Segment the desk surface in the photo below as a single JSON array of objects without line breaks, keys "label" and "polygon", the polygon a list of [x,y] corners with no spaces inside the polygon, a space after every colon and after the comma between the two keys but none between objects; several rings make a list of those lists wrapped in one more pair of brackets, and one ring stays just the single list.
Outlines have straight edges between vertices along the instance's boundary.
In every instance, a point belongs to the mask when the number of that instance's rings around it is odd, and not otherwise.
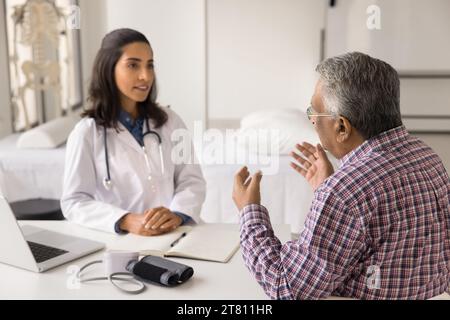
[{"label": "desk surface", "polygon": [[[194,268],[194,277],[179,287],[169,288],[148,284],[146,291],[138,295],[132,295],[123,293],[116,289],[107,281],[103,281],[81,284],[77,289],[73,281],[73,266],[80,267],[91,261],[101,259],[104,251],[92,254],[40,274],[5,265],[0,263],[0,299],[141,299],[154,300],[161,299],[170,300],[203,299],[207,300],[212,299],[268,299],[262,289],[252,277],[243,262],[240,250],[235,254],[227,264],[185,259],[172,259],[187,264]],[[106,247],[120,236],[88,229],[72,224],[66,221],[23,221],[21,225],[32,225],[59,232],[104,242]],[[290,228],[286,225],[275,227],[275,232],[283,243],[290,239]],[[92,268],[92,274],[95,270],[102,276],[102,266],[100,265]]]}]

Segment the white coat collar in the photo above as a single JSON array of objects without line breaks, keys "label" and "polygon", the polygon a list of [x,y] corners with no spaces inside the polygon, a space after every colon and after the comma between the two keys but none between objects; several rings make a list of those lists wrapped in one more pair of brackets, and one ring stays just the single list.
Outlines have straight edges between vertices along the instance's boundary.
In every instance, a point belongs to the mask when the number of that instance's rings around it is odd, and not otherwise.
[{"label": "white coat collar", "polygon": [[[115,129],[113,134],[116,134],[119,140],[124,144],[138,152],[142,152],[142,148],[130,132],[119,122],[118,123],[119,131],[118,133]],[[143,130],[146,130],[146,127],[144,123]]]}]

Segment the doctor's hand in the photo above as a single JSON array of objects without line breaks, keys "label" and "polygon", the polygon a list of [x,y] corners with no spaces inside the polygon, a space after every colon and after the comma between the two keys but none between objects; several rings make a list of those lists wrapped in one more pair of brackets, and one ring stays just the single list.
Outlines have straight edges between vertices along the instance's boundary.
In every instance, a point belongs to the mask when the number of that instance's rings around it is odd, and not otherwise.
[{"label": "doctor's hand", "polygon": [[145,236],[154,236],[166,233],[175,229],[182,223],[182,219],[165,208],[160,207],[145,211],[143,214],[139,213],[129,213],[123,217],[120,224],[120,228],[133,234]]},{"label": "doctor's hand", "polygon": [[165,233],[171,231],[175,229],[182,224],[183,221],[181,217],[177,215],[168,209],[164,207],[157,207],[144,212],[144,216],[143,223],[145,229],[151,231],[151,230],[155,231],[159,231],[161,233]]},{"label": "doctor's hand", "polygon": [[252,204],[260,204],[261,200],[260,193],[260,182],[262,178],[262,174],[261,171],[256,172],[253,176],[249,178],[250,175],[247,167],[243,167],[235,176],[234,183],[233,193],[232,197],[234,202],[240,212],[246,205]]},{"label": "doctor's hand", "polygon": [[315,147],[305,141],[302,145],[298,144],[296,146],[297,150],[303,155],[303,157],[293,151],[291,155],[299,164],[291,162],[291,167],[293,168],[304,177],[311,186],[314,191],[330,176],[334,173],[334,169],[324,150],[320,144]]}]

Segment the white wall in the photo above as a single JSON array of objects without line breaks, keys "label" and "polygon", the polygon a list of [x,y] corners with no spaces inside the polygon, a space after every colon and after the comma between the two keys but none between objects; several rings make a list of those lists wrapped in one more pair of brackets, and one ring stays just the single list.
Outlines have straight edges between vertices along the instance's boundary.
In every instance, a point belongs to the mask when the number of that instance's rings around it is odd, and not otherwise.
[{"label": "white wall", "polygon": [[101,41],[106,32],[106,4],[107,0],[79,0],[79,4],[81,12],[81,28],[80,32],[81,38],[81,48],[82,70],[84,94],[86,99],[88,91],[87,91],[91,76],[93,64],[97,52],[100,47]]},{"label": "white wall", "polygon": [[[438,71],[445,70],[450,71],[450,62],[448,58],[450,50],[450,38],[449,34],[450,26],[450,1],[443,0],[338,0],[336,6],[328,10],[327,51],[327,56],[332,56],[355,50],[368,53],[391,64],[400,71]],[[370,30],[367,26],[367,20],[372,15],[367,13],[367,8],[371,5],[377,5],[380,9],[381,30]]]},{"label": "white wall", "polygon": [[0,138],[4,137],[12,132],[11,115],[11,104],[10,97],[9,86],[8,69],[9,71],[7,48],[2,44],[6,43],[6,35],[4,13],[4,7],[3,0],[0,4],[0,42],[2,45],[0,47],[0,110]]},{"label": "white wall", "polygon": [[320,62],[320,32],[324,25],[325,1],[311,0],[208,0],[208,35],[207,39],[208,57],[208,114],[210,119],[237,119],[253,111],[268,108],[295,108],[306,109],[310,101],[317,76],[314,70],[316,65]]},{"label": "white wall", "polygon": [[126,0],[107,0],[107,30],[110,31],[117,28],[126,27],[133,28],[145,34],[151,43],[154,53],[155,65],[159,88],[159,101],[164,105],[170,105],[183,119],[191,130],[195,120],[205,121],[205,0]]},{"label": "white wall", "polygon": [[[360,51],[388,62],[399,71],[401,83],[401,109],[404,123],[409,130],[420,131],[450,131],[450,95],[449,91],[450,77],[450,0],[395,0],[339,0],[334,8],[330,8],[327,12],[327,30],[326,53],[327,57],[336,55],[351,51]],[[372,12],[367,13],[367,7],[374,4],[380,8],[380,29],[368,29],[367,20],[371,17]],[[441,77],[430,77],[430,75],[441,75]],[[417,77],[422,74],[422,78]]]}]

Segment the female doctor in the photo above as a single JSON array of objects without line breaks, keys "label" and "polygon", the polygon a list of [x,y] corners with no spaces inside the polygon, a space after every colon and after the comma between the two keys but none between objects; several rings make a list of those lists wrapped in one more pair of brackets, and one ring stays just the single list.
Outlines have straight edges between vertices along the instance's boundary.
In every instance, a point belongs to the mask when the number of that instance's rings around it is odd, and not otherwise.
[{"label": "female doctor", "polygon": [[[72,131],[67,141],[63,192],[61,203],[63,214],[68,220],[88,227],[111,232],[122,233],[128,232],[145,236],[152,236],[170,232],[182,224],[190,222],[198,222],[200,210],[205,198],[205,183],[199,164],[174,163],[171,157],[172,149],[176,144],[170,140],[174,130],[186,128],[182,120],[171,109],[159,107],[156,103],[156,89],[153,56],[153,52],[149,42],[143,34],[130,29],[120,29],[107,34],[103,40],[95,60],[89,94],[90,108],[84,111],[83,118]],[[193,148],[190,139],[188,144]]]}]

